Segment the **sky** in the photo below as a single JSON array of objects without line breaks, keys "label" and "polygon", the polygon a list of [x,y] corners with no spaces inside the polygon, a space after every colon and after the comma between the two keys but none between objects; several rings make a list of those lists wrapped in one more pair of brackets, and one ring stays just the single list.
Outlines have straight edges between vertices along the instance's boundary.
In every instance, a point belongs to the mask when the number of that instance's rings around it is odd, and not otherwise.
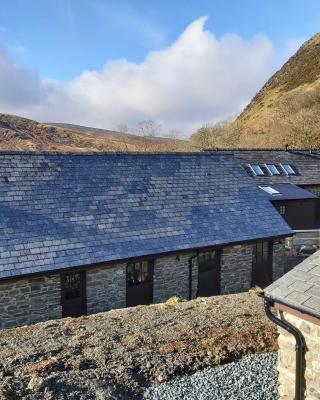
[{"label": "sky", "polygon": [[135,126],[139,121],[153,120],[161,127],[159,134],[166,135],[172,130],[179,131],[182,136],[187,136],[204,124],[236,116],[266,81],[298,48],[305,41],[320,29],[320,0],[268,0],[264,1],[242,0],[136,0],[132,1],[108,0],[0,0],[0,112],[12,113],[42,121],[66,122],[114,130],[120,125]]}]

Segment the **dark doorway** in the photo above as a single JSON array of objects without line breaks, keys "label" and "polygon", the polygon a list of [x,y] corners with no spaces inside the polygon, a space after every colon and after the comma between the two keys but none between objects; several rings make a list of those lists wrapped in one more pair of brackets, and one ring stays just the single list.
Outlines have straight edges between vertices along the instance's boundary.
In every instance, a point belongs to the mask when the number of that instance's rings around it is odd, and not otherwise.
[{"label": "dark doorway", "polygon": [[209,251],[200,253],[198,257],[198,289],[197,296],[203,297],[217,295],[220,293],[220,251]]},{"label": "dark doorway", "polygon": [[144,305],[151,304],[153,301],[153,260],[146,260],[138,262],[130,263],[127,266],[127,306],[129,307],[144,304]]},{"label": "dark doorway", "polygon": [[63,274],[61,276],[61,284],[62,306],[62,317],[78,317],[86,314],[86,276],[84,271],[75,273]]},{"label": "dark doorway", "polygon": [[273,256],[273,241],[259,241],[254,244],[253,249],[253,254],[252,277],[252,286],[258,286],[263,288],[273,282],[272,276],[273,270],[272,266]]}]

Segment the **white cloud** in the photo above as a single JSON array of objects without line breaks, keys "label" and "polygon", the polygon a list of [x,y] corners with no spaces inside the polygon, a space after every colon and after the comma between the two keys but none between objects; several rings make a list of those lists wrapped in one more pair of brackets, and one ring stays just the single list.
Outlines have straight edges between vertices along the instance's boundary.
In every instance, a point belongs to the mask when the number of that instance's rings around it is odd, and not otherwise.
[{"label": "white cloud", "polygon": [[[0,53],[0,101],[1,111],[22,112],[27,116],[41,120],[61,121],[107,128],[112,128],[121,123],[132,125],[143,119],[153,119],[162,124],[165,129],[176,128],[189,133],[204,122],[218,120],[239,112],[269,76],[273,68],[274,52],[271,42],[265,36],[259,36],[246,40],[230,33],[218,39],[204,27],[206,17],[201,17],[190,24],[177,40],[170,46],[162,50],[149,53],[143,62],[135,63],[122,59],[109,62],[100,70],[92,71],[85,71],[68,84],[63,86],[53,82],[43,82],[38,78],[16,68],[4,53]],[[7,86],[6,92],[1,89],[3,80]],[[5,67],[1,67],[3,56]],[[21,91],[23,96],[16,96]]]}]

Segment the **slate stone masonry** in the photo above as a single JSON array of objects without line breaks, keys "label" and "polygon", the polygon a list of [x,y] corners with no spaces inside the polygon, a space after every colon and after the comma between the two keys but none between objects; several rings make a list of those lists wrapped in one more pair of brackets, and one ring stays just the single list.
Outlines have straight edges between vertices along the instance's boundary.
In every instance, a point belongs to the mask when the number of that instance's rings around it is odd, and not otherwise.
[{"label": "slate stone masonry", "polygon": [[[285,319],[299,329],[299,331],[303,334],[307,349],[305,356],[304,371],[305,382],[304,389],[304,398],[307,400],[316,400],[320,398],[320,325],[316,325],[310,322],[301,319],[288,313],[284,313]],[[295,372],[295,341],[293,336],[285,330],[278,328],[279,332],[279,353],[278,360],[279,384],[279,395],[281,400],[292,399],[294,398],[295,381],[294,382]]]},{"label": "slate stone masonry", "polygon": [[61,318],[62,314],[61,301],[60,276],[59,273],[51,275],[13,281],[9,281],[0,283],[0,328],[6,328],[33,323],[49,319]]},{"label": "slate stone masonry", "polygon": [[221,255],[221,271],[220,286],[221,294],[227,294],[247,291],[251,287],[252,273],[252,244],[244,244],[242,245],[236,245],[223,248]]},{"label": "slate stone masonry", "polygon": [[[154,303],[158,303],[166,301],[169,297],[176,296],[186,299],[189,299],[189,259],[196,253],[189,253],[181,255],[177,254],[164,257],[156,258],[154,266],[154,278],[153,297]],[[198,270],[196,263],[193,263],[192,270],[192,297],[195,298],[197,290]]]},{"label": "slate stone masonry", "polygon": [[[53,274],[44,276],[0,283],[0,328],[23,325],[45,320],[58,318],[62,317],[61,298],[61,289],[60,274]],[[193,257],[191,264],[192,286],[192,298],[197,297],[198,281],[198,265],[195,257],[196,251],[182,254],[178,253],[166,256],[158,256],[154,262],[153,291],[153,303],[165,302],[171,296],[178,296],[184,299],[189,299],[189,264]],[[121,263],[110,266],[88,267],[86,273],[87,314],[92,314],[126,306],[126,263]],[[252,244],[241,244],[221,248],[221,267],[220,288],[221,294],[235,293],[247,291],[251,287],[252,265]],[[284,241],[275,240],[273,248],[273,269],[274,279],[282,275],[284,270]]]},{"label": "slate stone masonry", "polygon": [[278,279],[285,274],[285,239],[280,239],[278,240],[274,240],[273,245],[273,281],[277,280]]},{"label": "slate stone masonry", "polygon": [[118,264],[111,268],[107,268],[101,267],[92,269],[88,269],[86,278],[87,284],[87,313],[89,314],[106,311],[117,308],[126,307],[126,264]]}]

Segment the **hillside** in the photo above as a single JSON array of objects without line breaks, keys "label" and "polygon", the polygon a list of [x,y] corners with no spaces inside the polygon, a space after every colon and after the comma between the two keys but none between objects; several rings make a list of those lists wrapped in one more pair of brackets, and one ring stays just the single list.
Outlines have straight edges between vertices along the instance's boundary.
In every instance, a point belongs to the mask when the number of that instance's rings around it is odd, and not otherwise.
[{"label": "hillside", "polygon": [[5,114],[0,114],[0,150],[33,151],[57,151],[88,152],[111,151],[174,151],[184,150],[185,142],[177,140],[171,139],[152,137],[143,137],[111,131],[66,124],[45,124],[17,116]]},{"label": "hillside", "polygon": [[282,68],[273,75],[256,95],[240,115],[236,122],[241,124],[242,135],[239,145],[282,146],[286,143],[292,146],[320,146],[320,32],[302,45],[298,51],[284,64]]},{"label": "hillside", "polygon": [[193,301],[178,303],[168,303],[117,310],[74,319],[70,318],[45,322],[30,326],[0,331],[0,399],[7,399],[119,399],[142,399],[141,395],[148,387],[168,381],[174,377],[192,374],[197,371],[228,363],[252,354],[273,352],[277,350],[277,328],[266,317],[261,299],[254,293],[243,293],[231,295],[206,298],[199,298]]}]

